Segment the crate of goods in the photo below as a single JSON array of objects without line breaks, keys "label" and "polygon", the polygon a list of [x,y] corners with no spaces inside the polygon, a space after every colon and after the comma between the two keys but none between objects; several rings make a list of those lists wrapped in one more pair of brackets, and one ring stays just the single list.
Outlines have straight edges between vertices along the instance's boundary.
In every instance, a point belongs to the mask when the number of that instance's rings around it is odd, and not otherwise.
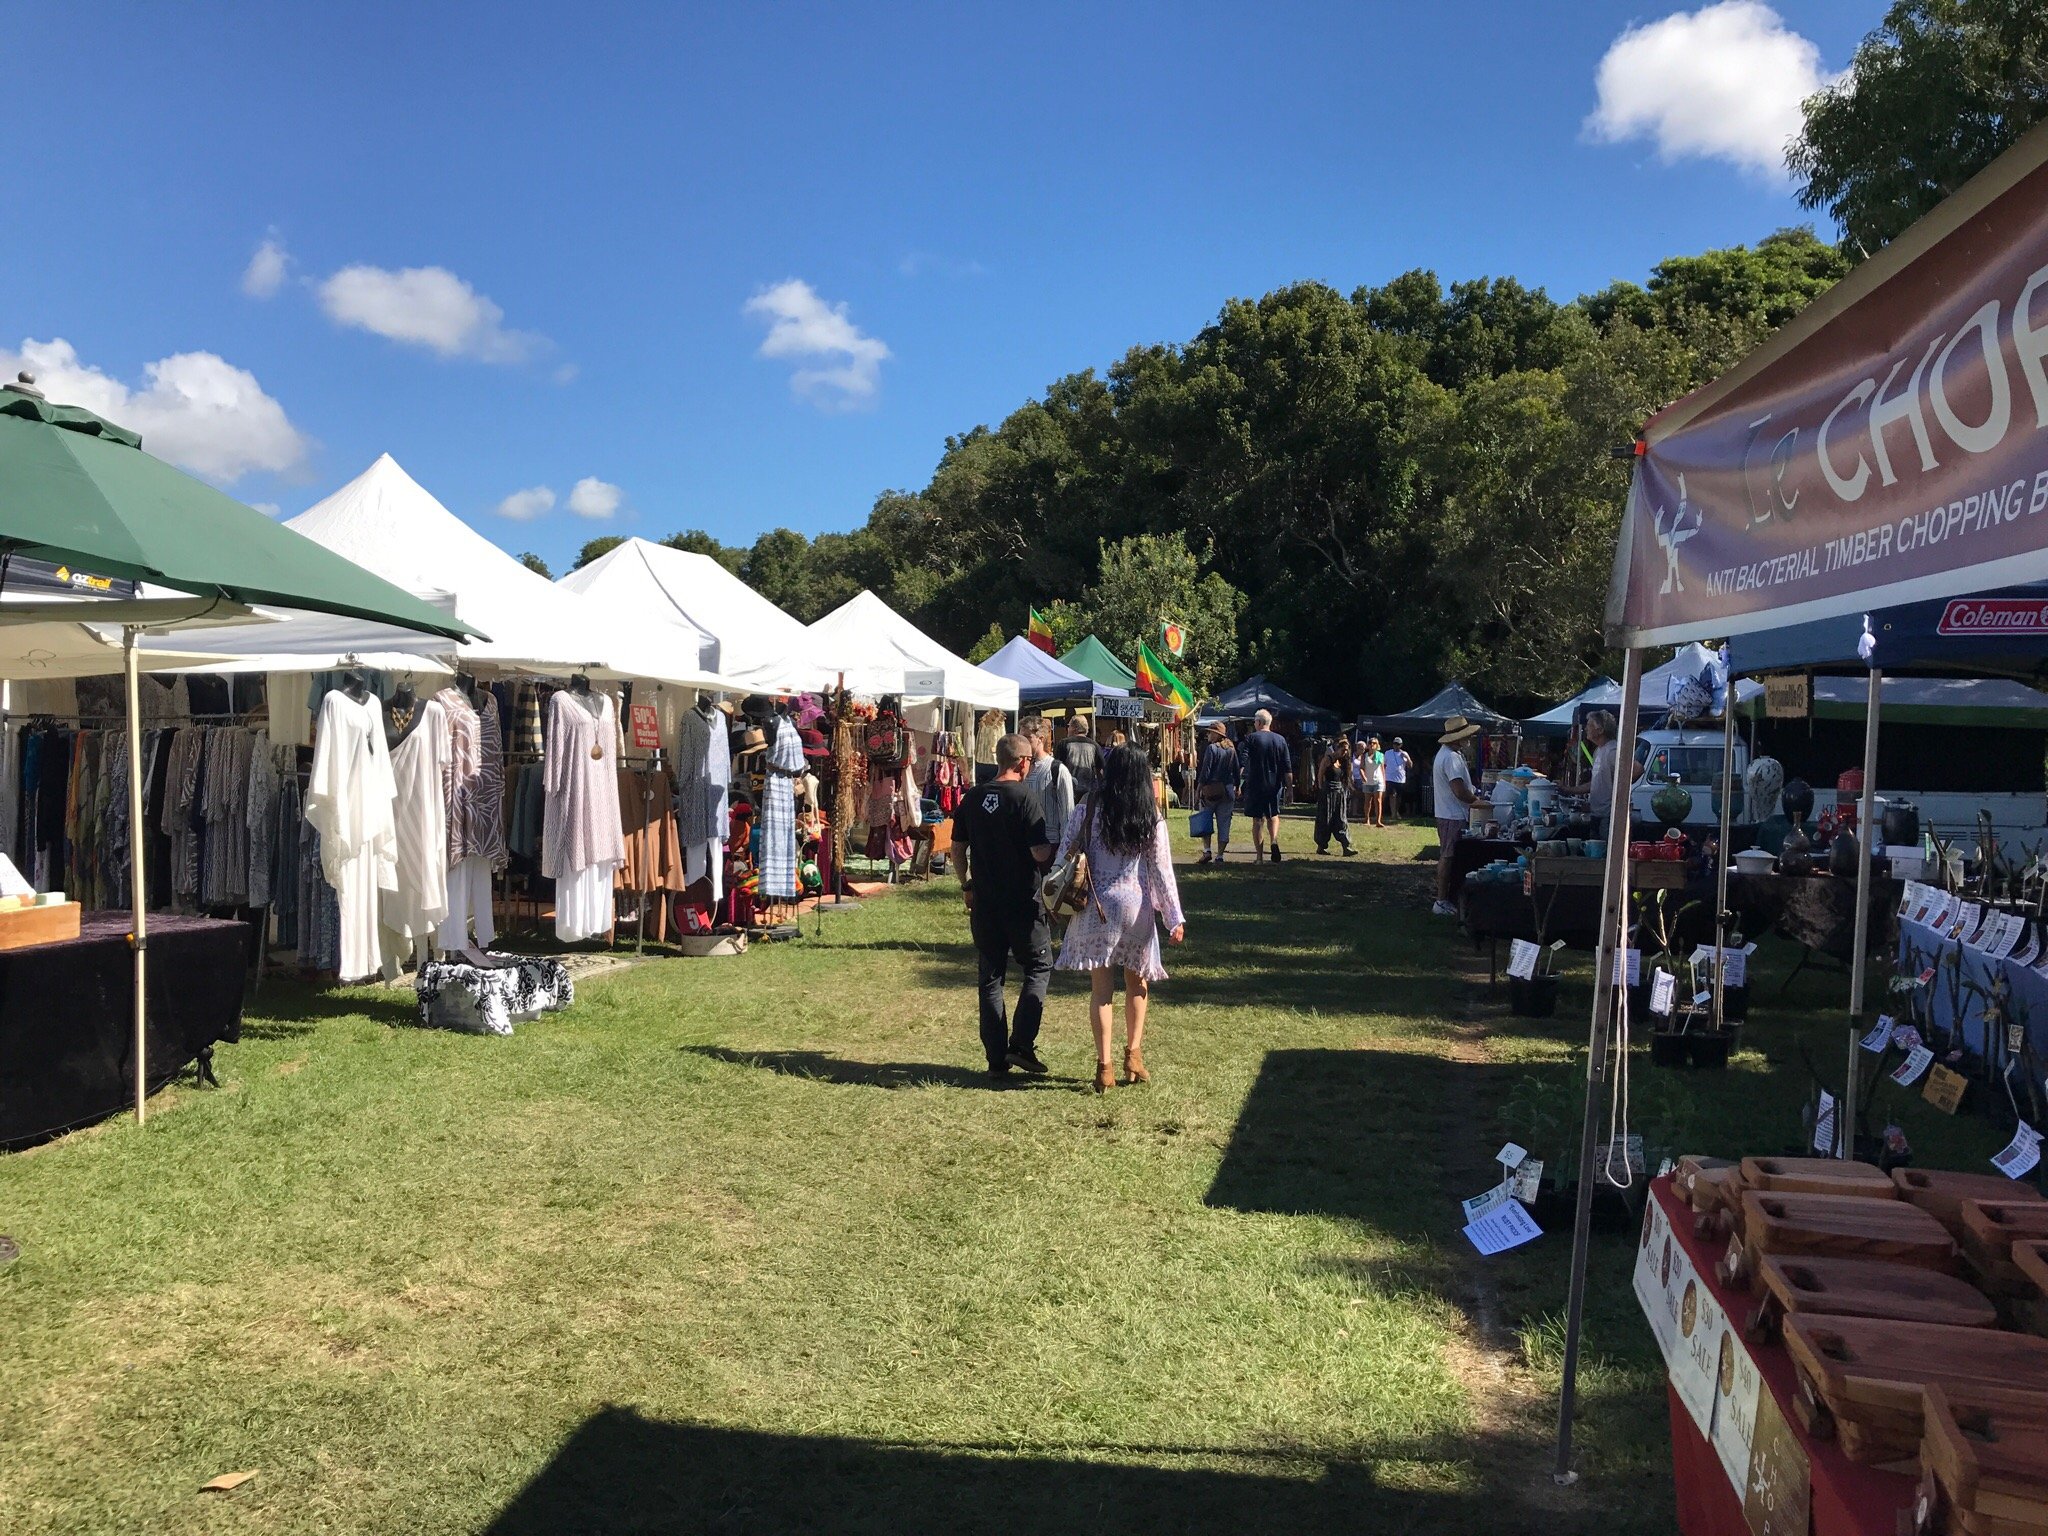
[{"label": "crate of goods", "polygon": [[1877,1167],[1865,1163],[1813,1157],[1745,1157],[1741,1163],[1745,1188],[1768,1192],[1835,1195],[1895,1199],[1899,1193],[1892,1179]]},{"label": "crate of goods", "polygon": [[1939,1385],[1926,1388],[1921,1453],[1922,1481],[1913,1512],[1913,1530],[1926,1536],[1956,1533],[2040,1532],[2048,1529],[2048,1412],[2017,1399],[1999,1402],[1959,1403]]},{"label": "crate of goods", "polygon": [[1740,1252],[1731,1244],[1731,1263],[1725,1272],[1730,1281],[1754,1280],[1764,1258],[1774,1255],[1881,1259],[1955,1274],[1959,1261],[1955,1242],[1933,1218],[1908,1202],[1852,1196],[1746,1190],[1743,1196]]},{"label": "crate of goods", "polygon": [[1961,1204],[1968,1199],[2014,1202],[2042,1199],[2031,1186],[2018,1184],[2002,1175],[1899,1168],[1890,1175],[1901,1197],[1928,1211],[1953,1234],[1961,1233]]},{"label": "crate of goods", "polygon": [[2048,1201],[1963,1200],[1957,1237],[1963,1253],[1978,1279],[1992,1295],[2022,1296],[2029,1288],[2028,1281],[2013,1262],[2012,1251],[2017,1240],[2048,1239]]},{"label": "crate of goods", "polygon": [[1754,1338],[1772,1337],[1784,1316],[1814,1314],[1894,1319],[1979,1329],[1995,1329],[1999,1321],[1996,1307],[1967,1281],[1928,1268],[1879,1260],[1771,1255],[1759,1267],[1764,1300],[1755,1314]]},{"label": "crate of goods", "polygon": [[2048,1339],[1985,1330],[1904,1321],[1809,1314],[1786,1317],[1783,1339],[1796,1371],[1795,1409],[1812,1435],[1835,1435],[1849,1459],[1864,1464],[1885,1464],[1916,1457],[1923,1434],[1923,1390],[1930,1385],[1942,1386],[1957,1404],[2007,1401],[2048,1414],[2048,1391],[2016,1391],[2016,1383],[2048,1383]]},{"label": "crate of goods", "polygon": [[80,935],[82,907],[78,902],[40,902],[29,904],[22,898],[23,904],[0,907],[0,952],[78,939]]}]

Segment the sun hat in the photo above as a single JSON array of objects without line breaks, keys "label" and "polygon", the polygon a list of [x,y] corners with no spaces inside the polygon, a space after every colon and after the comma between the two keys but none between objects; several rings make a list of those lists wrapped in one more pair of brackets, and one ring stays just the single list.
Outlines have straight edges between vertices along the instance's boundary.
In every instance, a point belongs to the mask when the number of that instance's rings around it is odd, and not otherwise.
[{"label": "sun hat", "polygon": [[1202,727],[1202,735],[1222,739],[1227,737],[1227,730],[1222,722],[1212,722]]},{"label": "sun hat", "polygon": [[1481,733],[1481,726],[1470,722],[1463,715],[1452,715],[1445,720],[1446,729],[1439,739],[1441,745],[1455,745]]}]

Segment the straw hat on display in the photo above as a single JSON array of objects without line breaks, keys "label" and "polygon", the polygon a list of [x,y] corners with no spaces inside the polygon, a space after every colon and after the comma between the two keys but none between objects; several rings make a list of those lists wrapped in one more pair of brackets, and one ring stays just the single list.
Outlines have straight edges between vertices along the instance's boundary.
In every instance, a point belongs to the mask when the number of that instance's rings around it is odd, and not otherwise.
[{"label": "straw hat on display", "polygon": [[1445,732],[1439,737],[1441,745],[1457,745],[1480,734],[1481,726],[1470,722],[1463,715],[1454,715],[1447,718]]}]

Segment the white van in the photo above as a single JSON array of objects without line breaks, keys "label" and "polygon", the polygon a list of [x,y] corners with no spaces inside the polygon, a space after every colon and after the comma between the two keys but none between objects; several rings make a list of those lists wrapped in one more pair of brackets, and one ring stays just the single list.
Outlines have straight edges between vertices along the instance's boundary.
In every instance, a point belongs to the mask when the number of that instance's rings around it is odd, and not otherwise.
[{"label": "white van", "polygon": [[[1722,770],[1725,737],[1719,727],[1693,730],[1647,730],[1638,734],[1638,752],[1649,751],[1641,776],[1635,782],[1631,795],[1632,817],[1638,824],[1657,821],[1650,802],[1656,791],[1675,778],[1692,796],[1693,806],[1683,825],[1694,829],[1717,827],[1720,819],[1714,803],[1713,787]],[[1739,789],[1733,810],[1733,824],[1746,824],[1744,798],[1740,792],[1750,760],[1747,744],[1738,736],[1734,749],[1734,778]]]}]

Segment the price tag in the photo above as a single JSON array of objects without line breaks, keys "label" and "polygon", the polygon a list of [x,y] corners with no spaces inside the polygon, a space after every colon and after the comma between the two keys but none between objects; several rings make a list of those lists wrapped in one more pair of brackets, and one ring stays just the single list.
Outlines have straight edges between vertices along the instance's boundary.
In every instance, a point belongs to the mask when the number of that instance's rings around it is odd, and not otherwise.
[{"label": "price tag", "polygon": [[1811,1144],[1814,1151],[1826,1155],[1833,1155],[1836,1114],[1836,1100],[1830,1092],[1822,1089],[1819,1100],[1819,1109],[1815,1119]]},{"label": "price tag", "polygon": [[1968,1086],[1967,1078],[1945,1066],[1934,1065],[1923,1089],[1923,1098],[1945,1113],[1953,1115],[1957,1112]]},{"label": "price tag", "polygon": [[[1723,964],[1725,986],[1732,988],[1746,986],[1746,968],[1748,959],[1756,947],[1753,942],[1738,950],[1732,949],[1726,951]],[[1711,964],[1715,953],[1713,946],[1701,945],[1696,948],[1690,958],[1693,965]]]},{"label": "price tag", "polygon": [[1527,1157],[1527,1150],[1516,1144],[1511,1142],[1504,1145],[1496,1155],[1495,1161],[1511,1171],[1517,1169]]},{"label": "price tag", "polygon": [[2025,967],[2032,965],[2039,956],[2038,952],[2040,947],[2038,933],[2029,925],[2027,935],[2023,941],[2008,958],[2013,965]]},{"label": "price tag", "polygon": [[1889,1075],[1892,1081],[1901,1086],[1910,1086],[1919,1079],[1932,1063],[1933,1051],[1923,1045],[1914,1047],[1910,1050],[1906,1059]]},{"label": "price tag", "polygon": [[1640,983],[1640,967],[1641,951],[1636,949],[1615,952],[1614,984],[1634,987]]},{"label": "price tag", "polygon": [[1669,972],[1659,968],[1654,973],[1649,1008],[1652,1013],[1668,1017],[1674,1012],[1676,978]]},{"label": "price tag", "polygon": [[1950,937],[1968,941],[1974,934],[1982,918],[1981,911],[1974,902],[1959,901],[1949,915],[1948,930]]},{"label": "price tag", "polygon": [[1860,1049],[1875,1053],[1881,1053],[1889,1047],[1895,1027],[1895,1021],[1889,1016],[1880,1014],[1875,1026],[1860,1040]]},{"label": "price tag", "polygon": [[2042,1135],[2023,1121],[2018,1123],[2013,1140],[1990,1160],[2006,1177],[2017,1180],[2033,1170],[2040,1162]]},{"label": "price tag", "polygon": [[634,704],[629,712],[633,747],[639,750],[658,750],[661,745],[658,716],[655,707],[650,704]]},{"label": "price tag", "polygon": [[1511,977],[1527,980],[1534,978],[1536,965],[1541,953],[1540,947],[1532,942],[1518,938],[1512,940],[1511,953],[1507,974]]},{"label": "price tag", "polygon": [[1917,985],[1925,987],[1933,981],[1937,973],[1935,967],[1929,966],[1922,970],[1917,979]]},{"label": "price tag", "polygon": [[1713,995],[1710,989],[1703,989],[1693,994],[1692,1005],[1697,1008],[1704,1008],[1711,1005]]}]

